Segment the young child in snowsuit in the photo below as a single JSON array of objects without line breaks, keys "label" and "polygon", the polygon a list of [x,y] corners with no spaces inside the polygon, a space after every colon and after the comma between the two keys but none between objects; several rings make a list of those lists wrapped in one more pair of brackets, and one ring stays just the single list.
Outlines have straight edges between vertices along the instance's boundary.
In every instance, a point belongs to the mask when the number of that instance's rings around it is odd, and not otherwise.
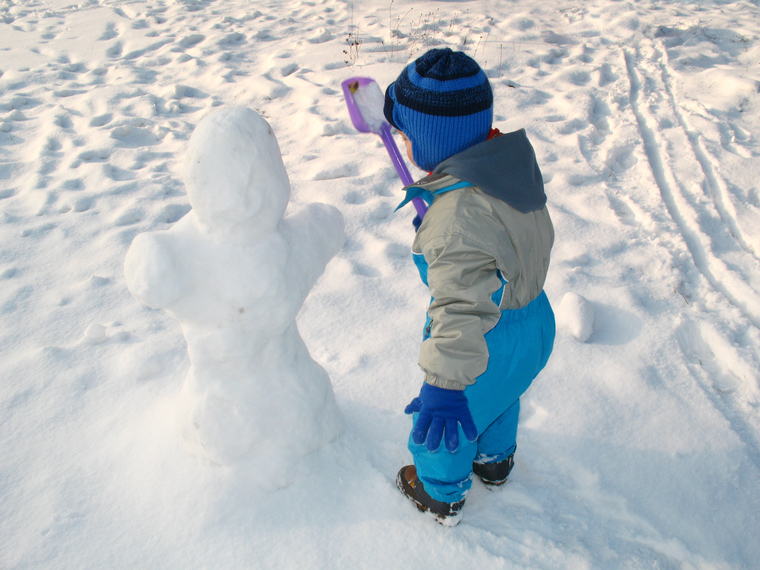
[{"label": "young child in snowsuit", "polygon": [[397,487],[422,510],[432,513],[443,524],[456,525],[475,472],[489,486],[504,483],[512,467],[521,397],[550,357],[555,335],[554,314],[543,290],[554,237],[541,175],[533,149],[523,129],[503,135],[492,128],[493,94],[486,75],[471,57],[448,49],[432,49],[404,69],[386,91],[384,113],[388,121],[403,134],[411,161],[431,174],[408,187],[402,206],[418,196],[430,205],[418,228],[412,247],[414,260],[432,296],[418,362],[426,375],[419,395],[406,407],[406,413],[414,413],[409,445],[415,463],[399,470]]}]

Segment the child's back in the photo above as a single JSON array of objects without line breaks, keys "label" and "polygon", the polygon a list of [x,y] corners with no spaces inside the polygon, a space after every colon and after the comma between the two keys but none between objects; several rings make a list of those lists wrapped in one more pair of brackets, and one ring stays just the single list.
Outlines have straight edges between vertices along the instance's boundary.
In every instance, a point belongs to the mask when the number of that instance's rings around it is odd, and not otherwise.
[{"label": "child's back", "polygon": [[[485,74],[469,56],[446,49],[430,51],[405,69],[386,94],[385,117],[409,139],[411,158],[422,168],[433,172],[407,189],[405,203],[418,195],[431,204],[413,242],[414,259],[432,295],[418,363],[426,374],[421,394],[406,409],[416,414],[409,444],[416,465],[402,468],[398,480],[399,488],[422,509],[435,513],[444,524],[455,524],[475,470],[486,483],[502,484],[512,466],[519,410],[519,398],[548,360],[554,342],[554,317],[543,289],[554,238],[540,171],[524,129],[503,135],[491,129],[493,97]],[[446,452],[441,441],[445,431]]]}]

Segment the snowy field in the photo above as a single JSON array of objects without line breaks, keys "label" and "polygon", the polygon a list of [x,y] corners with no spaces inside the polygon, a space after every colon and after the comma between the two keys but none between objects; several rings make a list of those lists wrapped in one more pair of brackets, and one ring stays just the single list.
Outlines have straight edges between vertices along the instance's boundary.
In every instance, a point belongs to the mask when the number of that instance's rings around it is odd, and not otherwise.
[{"label": "snowy field", "polygon": [[[755,569],[760,559],[760,10],[758,1],[558,1],[182,0],[0,0],[0,568],[7,569],[461,569]],[[412,208],[393,213],[401,187],[379,138],[352,129],[340,90],[341,81],[355,75],[373,76],[384,88],[407,63],[433,45],[461,48],[481,62],[494,87],[496,124],[503,132],[526,127],[544,174],[557,239],[546,289],[560,326],[552,360],[524,397],[515,468],[506,487],[491,491],[475,482],[459,525],[447,530],[420,513],[395,489],[395,474],[410,458],[405,443],[411,421],[402,409],[418,391],[422,374],[415,364],[428,295],[410,259]],[[345,217],[346,243],[311,292],[297,320],[311,355],[328,371],[346,428],[330,445],[291,464],[266,485],[257,466],[242,462],[220,468],[186,453],[175,430],[175,406],[190,363],[178,322],[137,302],[126,289],[123,260],[135,235],[170,228],[191,209],[180,174],[188,139],[197,123],[217,106],[244,105],[260,112],[275,130],[292,186],[291,210],[314,201],[335,205]]]}]

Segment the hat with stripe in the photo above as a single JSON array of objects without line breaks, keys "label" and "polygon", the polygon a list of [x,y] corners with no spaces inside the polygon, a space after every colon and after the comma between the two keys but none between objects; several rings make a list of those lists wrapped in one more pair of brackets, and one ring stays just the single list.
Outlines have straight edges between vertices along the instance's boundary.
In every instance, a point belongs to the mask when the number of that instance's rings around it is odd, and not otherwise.
[{"label": "hat with stripe", "polygon": [[384,115],[390,123],[410,139],[415,163],[422,169],[431,171],[444,160],[480,142],[486,141],[493,121],[493,96],[490,84],[484,72],[472,58],[462,52],[457,52],[445,48],[430,50],[405,68],[396,81],[390,84],[385,95]]}]

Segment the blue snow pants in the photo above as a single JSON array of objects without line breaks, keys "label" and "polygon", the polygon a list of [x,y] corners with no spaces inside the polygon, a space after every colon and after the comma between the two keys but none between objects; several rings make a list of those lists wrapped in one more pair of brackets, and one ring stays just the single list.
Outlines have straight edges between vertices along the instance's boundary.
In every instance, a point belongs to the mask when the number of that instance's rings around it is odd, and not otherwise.
[{"label": "blue snow pants", "polygon": [[[522,309],[504,311],[497,325],[485,335],[489,352],[489,361],[486,371],[464,390],[479,435],[477,441],[469,442],[459,426],[460,447],[453,453],[446,451],[443,440],[437,452],[429,452],[424,444],[415,444],[410,436],[408,446],[413,456],[418,475],[426,492],[436,500],[449,503],[460,501],[471,487],[473,474],[472,468],[473,462],[484,463],[499,462],[515,451],[520,403],[519,399],[546,364],[552,351],[555,337],[555,319],[548,299],[543,290],[538,297]],[[418,414],[414,414],[413,420],[416,424]]]}]

